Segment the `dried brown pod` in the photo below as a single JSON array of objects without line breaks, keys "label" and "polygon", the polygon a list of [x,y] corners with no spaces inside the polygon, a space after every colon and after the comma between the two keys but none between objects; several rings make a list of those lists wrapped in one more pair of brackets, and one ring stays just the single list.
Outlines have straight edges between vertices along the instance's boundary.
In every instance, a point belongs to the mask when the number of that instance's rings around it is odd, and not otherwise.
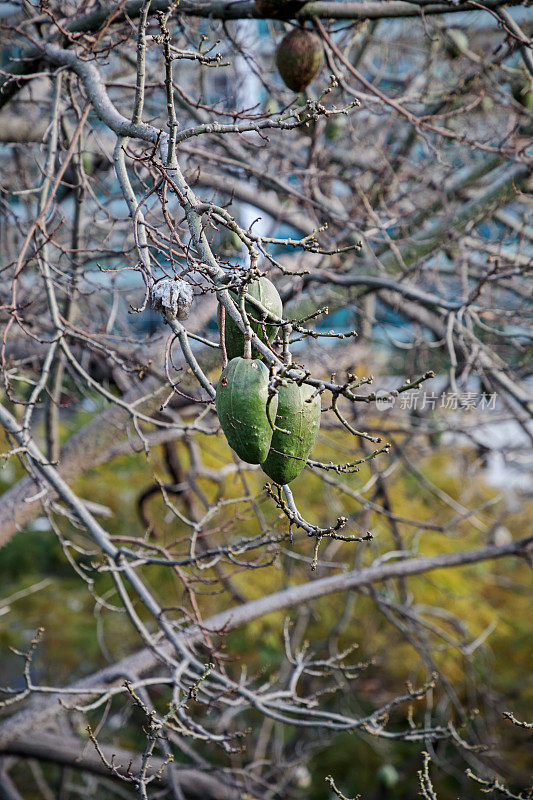
[{"label": "dried brown pod", "polygon": [[296,28],[286,35],[279,44],[276,54],[276,64],[280,75],[287,86],[295,92],[299,93],[309,85],[320,69],[322,58],[322,47],[319,37],[312,32],[303,28]]}]

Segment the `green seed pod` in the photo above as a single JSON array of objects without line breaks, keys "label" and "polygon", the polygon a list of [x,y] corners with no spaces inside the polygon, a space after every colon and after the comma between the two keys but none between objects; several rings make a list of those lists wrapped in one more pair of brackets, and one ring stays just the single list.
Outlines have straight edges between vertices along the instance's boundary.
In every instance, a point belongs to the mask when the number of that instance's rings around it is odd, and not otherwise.
[{"label": "green seed pod", "polygon": [[[247,293],[262,304],[265,308],[280,318],[283,311],[282,301],[275,286],[269,279],[264,276],[252,282],[247,288]],[[224,339],[228,360],[244,356],[244,335],[237,326],[227,312],[225,318],[225,335]],[[250,319],[252,331],[264,342],[268,341],[272,342],[278,332],[279,326],[268,322],[254,322]],[[255,319],[260,319],[260,311],[247,301],[245,307],[247,314]],[[254,348],[252,348],[252,358],[262,358],[261,354]],[[233,299],[238,303],[238,299],[234,292],[230,292]],[[219,306],[218,315],[218,323],[220,329],[221,322]],[[267,335],[267,339],[263,330],[263,324]]]},{"label": "green seed pod", "polygon": [[531,88],[531,82],[524,85],[514,85],[512,88],[512,94],[514,99],[529,111],[533,110],[533,91]]},{"label": "green seed pod", "polygon": [[378,769],[377,773],[377,777],[380,783],[387,788],[392,788],[398,783],[400,776],[396,768],[391,764],[384,764]]},{"label": "green seed pod", "polygon": [[287,86],[295,92],[300,93],[309,85],[320,69],[322,58],[322,47],[320,39],[312,32],[303,28],[296,28],[286,35],[279,44],[276,54],[276,64],[280,75]]},{"label": "green seed pod", "polygon": [[294,380],[289,380],[286,386],[281,386],[278,391],[278,409],[275,422],[276,428],[273,434],[269,454],[261,466],[264,472],[277,483],[283,485],[292,481],[300,474],[315,443],[320,425],[321,404],[320,395],[316,395],[311,402],[306,402],[313,394],[315,390],[306,384],[299,386]]},{"label": "green seed pod", "polygon": [[268,396],[269,371],[263,362],[258,359],[246,359],[238,357],[231,360],[223,371],[216,392],[216,408],[222,428],[231,447],[241,459],[249,463],[258,464],[265,460],[268,454],[272,438],[273,429],[267,416],[267,411],[273,423],[277,412],[278,396],[273,396],[267,410]]}]

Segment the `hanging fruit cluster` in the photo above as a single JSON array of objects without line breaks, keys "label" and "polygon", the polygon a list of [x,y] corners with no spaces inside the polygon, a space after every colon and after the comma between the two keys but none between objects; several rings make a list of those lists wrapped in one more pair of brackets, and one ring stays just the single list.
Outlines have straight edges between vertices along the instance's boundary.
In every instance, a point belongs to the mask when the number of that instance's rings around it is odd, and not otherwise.
[{"label": "hanging fruit cluster", "polygon": [[[301,473],[317,438],[320,422],[321,406],[320,395],[307,385],[288,377],[283,377],[274,382],[275,388],[271,389],[271,376],[259,352],[254,350],[251,358],[246,358],[244,335],[228,315],[224,315],[224,326],[219,311],[219,325],[226,352],[230,360],[222,373],[216,392],[216,408],[222,429],[230,446],[242,460],[252,464],[261,464],[263,471],[280,486],[289,483]],[[282,316],[282,302],[275,287],[267,278],[263,277],[249,284],[247,294],[260,302],[264,308],[278,318]],[[273,341],[279,328],[278,324],[259,319],[259,313],[247,300],[244,306],[253,331],[265,345]]]}]

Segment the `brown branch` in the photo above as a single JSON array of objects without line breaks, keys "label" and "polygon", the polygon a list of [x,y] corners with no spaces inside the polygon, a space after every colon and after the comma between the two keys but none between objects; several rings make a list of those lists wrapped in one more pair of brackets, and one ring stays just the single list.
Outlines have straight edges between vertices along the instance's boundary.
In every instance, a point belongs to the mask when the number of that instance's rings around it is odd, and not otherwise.
[{"label": "brown branch", "polygon": [[[133,773],[137,774],[141,770],[142,755],[118,747],[99,743],[99,747],[107,761],[112,763],[117,775],[108,769],[94,748],[81,741],[47,733],[40,733],[36,735],[28,735],[8,744],[3,751],[3,755],[17,756],[25,759],[29,758],[60,765],[96,775],[110,778]],[[169,763],[162,772],[156,786],[161,787],[171,786],[171,772],[188,800],[232,800],[240,794],[239,787],[227,781],[223,781],[219,773],[215,776],[196,769],[181,768]],[[157,774],[166,762],[163,758],[152,756],[147,771],[147,777]]]},{"label": "brown branch", "polygon": [[[492,545],[474,550],[401,560],[312,581],[302,585],[289,588],[219,613],[204,621],[203,630],[227,632],[269,614],[305,603],[330,594],[357,590],[393,579],[431,572],[440,569],[447,569],[512,556],[525,558],[533,564],[533,536],[524,539],[504,545]],[[99,694],[128,675],[139,677],[148,673],[160,662],[157,655],[151,650],[145,648],[115,664],[72,684],[68,689],[79,692],[78,701],[87,700]],[[29,706],[0,725],[0,751],[10,742],[20,737],[29,730],[40,725],[48,724],[62,711],[58,701],[62,697],[60,692],[33,698]],[[180,635],[190,644],[202,639],[202,631],[196,625]],[[171,643],[163,643],[159,650],[171,651]]]}]

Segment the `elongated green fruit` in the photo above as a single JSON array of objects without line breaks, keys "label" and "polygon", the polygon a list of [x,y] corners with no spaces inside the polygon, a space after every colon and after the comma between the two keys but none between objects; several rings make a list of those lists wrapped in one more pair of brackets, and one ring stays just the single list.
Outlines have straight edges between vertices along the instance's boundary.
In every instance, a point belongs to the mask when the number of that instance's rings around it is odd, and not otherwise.
[{"label": "elongated green fruit", "polygon": [[278,393],[278,409],[275,422],[276,428],[274,432],[268,456],[261,466],[264,472],[277,483],[283,485],[292,481],[300,474],[315,443],[320,425],[321,403],[319,394],[310,402],[305,402],[313,395],[314,389],[306,384],[300,386],[290,379],[286,386],[280,387]]},{"label": "elongated green fruit", "polygon": [[[263,276],[249,284],[247,293],[262,304],[268,310],[278,317],[282,315],[283,308],[281,299],[275,285],[267,278]],[[228,360],[238,357],[243,357],[244,351],[244,335],[231,318],[227,312],[225,318],[225,343]],[[272,323],[255,323],[250,319],[252,331],[264,342],[268,341],[272,342],[278,332],[279,326]],[[246,301],[245,308],[250,318],[260,319],[262,313]],[[252,358],[262,358],[261,354],[254,348],[252,348]],[[237,302],[237,297],[234,292],[230,292],[233,299]],[[217,316],[220,328],[220,308]],[[266,339],[263,329],[264,324],[267,337]]]},{"label": "elongated green fruit", "polygon": [[[264,363],[258,359],[246,359],[238,357],[231,360],[223,371],[216,392],[216,407],[221,426],[231,447],[241,459],[249,463],[258,464],[265,460],[269,451],[273,431],[267,415],[269,372]],[[268,407],[270,418],[273,422],[277,413],[278,397],[274,395]]]}]

